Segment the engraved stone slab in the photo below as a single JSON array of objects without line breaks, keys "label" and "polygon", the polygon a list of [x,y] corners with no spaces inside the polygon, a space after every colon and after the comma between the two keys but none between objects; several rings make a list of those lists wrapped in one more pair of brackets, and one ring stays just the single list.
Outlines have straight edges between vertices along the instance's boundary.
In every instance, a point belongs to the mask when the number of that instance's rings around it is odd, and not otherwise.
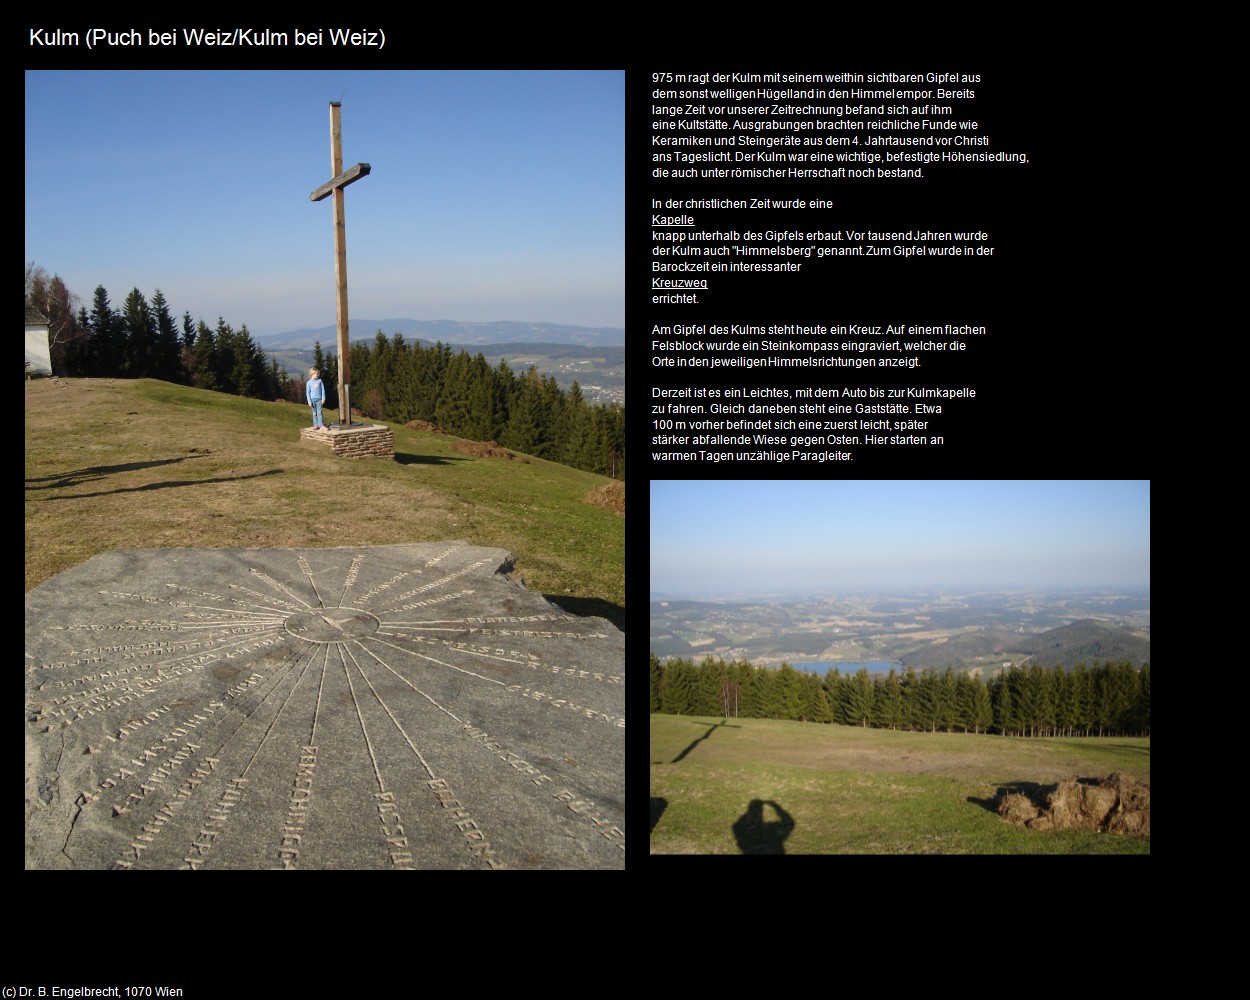
[{"label": "engraved stone slab", "polygon": [[624,868],[624,637],[607,620],[572,616],[508,579],[509,552],[454,542],[320,549],[126,549],[100,555],[32,590],[26,597],[26,868],[223,869]]}]

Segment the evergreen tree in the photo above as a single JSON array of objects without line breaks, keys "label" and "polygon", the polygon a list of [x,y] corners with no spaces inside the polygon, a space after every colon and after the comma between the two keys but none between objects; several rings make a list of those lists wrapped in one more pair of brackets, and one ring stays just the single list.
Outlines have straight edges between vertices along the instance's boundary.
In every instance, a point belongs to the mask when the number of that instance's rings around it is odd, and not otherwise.
[{"label": "evergreen tree", "polygon": [[878,680],[874,687],[873,708],[873,725],[883,728],[897,729],[902,721],[902,687],[894,669],[892,667],[886,677]]},{"label": "evergreen tree", "polygon": [[811,720],[818,723],[833,723],[833,712],[820,677],[815,674],[803,675],[808,678],[810,713]]},{"label": "evergreen tree", "polygon": [[122,313],[125,335],[122,374],[131,378],[141,378],[154,377],[156,346],[156,338],[149,306],[139,289],[134,287],[124,302]]},{"label": "evergreen tree", "polygon": [[747,699],[743,702],[748,706],[747,716],[753,718],[777,718],[773,688],[774,672],[764,668],[756,667],[753,673]]},{"label": "evergreen tree", "polygon": [[935,732],[939,723],[940,707],[940,679],[934,668],[926,668],[920,676],[916,691],[914,707],[914,718],[919,729]]},{"label": "evergreen tree", "polygon": [[987,732],[992,720],[992,711],[988,687],[979,677],[972,680],[973,686],[973,695],[971,719],[975,733]]},{"label": "evergreen tree", "polygon": [[912,665],[907,665],[900,686],[902,696],[900,726],[910,730],[920,729],[924,728],[920,720],[920,678]]},{"label": "evergreen tree", "polygon": [[196,387],[208,390],[221,391],[222,387],[218,379],[218,366],[216,338],[211,328],[201,319],[197,326],[193,352],[193,368],[192,381]]},{"label": "evergreen tree", "polygon": [[120,320],[111,308],[107,292],[102,285],[95,289],[89,323],[91,334],[91,342],[89,362],[90,374],[96,377],[117,376],[121,374],[121,361],[124,344],[124,338]]},{"label": "evergreen tree", "polygon": [[174,383],[182,383],[183,369],[181,357],[181,343],[177,326],[164,295],[158,287],[154,293],[150,309],[153,328],[153,348],[151,362],[151,377]]},{"label": "evergreen tree", "polygon": [[787,662],[783,662],[774,678],[774,692],[775,714],[770,717],[796,721],[801,719],[803,714],[803,690],[798,672]]},{"label": "evergreen tree", "polygon": [[992,695],[994,724],[1000,734],[1009,735],[1014,729],[1016,725],[1015,706],[1007,671],[1003,669],[995,680]]},{"label": "evergreen tree", "polygon": [[694,667],[689,660],[679,659],[670,661],[666,665],[662,700],[664,712],[672,714],[694,714],[697,702],[697,680]]},{"label": "evergreen tree", "polygon": [[722,715],[722,687],[727,674],[727,669],[723,661],[718,658],[706,657],[698,671],[698,702],[695,714],[709,716]]},{"label": "evergreen tree", "polygon": [[873,711],[873,686],[867,669],[862,667],[841,686],[842,704],[842,716],[845,724],[866,727],[871,719]]},{"label": "evergreen tree", "polygon": [[650,713],[656,713],[661,711],[661,689],[663,677],[663,671],[659,660],[655,653],[650,653],[649,681],[650,689]]},{"label": "evergreen tree", "polygon": [[1138,735],[1148,737],[1150,733],[1150,689],[1149,664],[1145,663],[1140,669],[1138,676],[1138,691],[1132,714],[1132,729]]}]

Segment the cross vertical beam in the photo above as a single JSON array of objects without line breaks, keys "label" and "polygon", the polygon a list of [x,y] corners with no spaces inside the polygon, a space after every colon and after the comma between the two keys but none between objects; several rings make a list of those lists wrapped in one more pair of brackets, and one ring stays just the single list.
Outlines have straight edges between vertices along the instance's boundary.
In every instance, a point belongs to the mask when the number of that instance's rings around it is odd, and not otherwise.
[{"label": "cross vertical beam", "polygon": [[340,102],[334,101],[330,103],[332,179],[310,193],[310,201],[317,202],[333,194],[333,218],[335,253],[337,343],[339,363],[339,426],[348,427],[351,421],[348,310],[345,233],[344,188],[348,185],[370,173],[370,165],[362,162],[344,172],[342,167]]}]

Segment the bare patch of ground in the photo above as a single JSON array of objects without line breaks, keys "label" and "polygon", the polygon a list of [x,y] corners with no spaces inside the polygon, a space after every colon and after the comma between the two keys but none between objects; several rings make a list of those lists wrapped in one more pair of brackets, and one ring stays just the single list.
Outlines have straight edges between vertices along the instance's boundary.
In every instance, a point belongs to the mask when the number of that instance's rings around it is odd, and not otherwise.
[{"label": "bare patch of ground", "polygon": [[528,459],[517,455],[499,446],[496,442],[456,441],[451,444],[452,450],[475,457],[483,457],[504,459],[528,464]]},{"label": "bare patch of ground", "polygon": [[1015,793],[1004,795],[998,807],[999,814],[1011,822],[1036,830],[1084,828],[1149,839],[1150,825],[1149,785],[1141,783],[1128,775],[1116,771],[1105,779],[1091,778],[1076,778],[1063,781],[1045,796],[1041,805],[1025,794]]},{"label": "bare patch of ground", "polygon": [[421,420],[410,420],[403,425],[407,429],[439,434],[445,434],[445,432],[434,423],[429,421]]},{"label": "bare patch of ground", "polygon": [[582,502],[603,507],[624,516],[625,512],[625,483],[617,481],[613,481],[590,492]]}]

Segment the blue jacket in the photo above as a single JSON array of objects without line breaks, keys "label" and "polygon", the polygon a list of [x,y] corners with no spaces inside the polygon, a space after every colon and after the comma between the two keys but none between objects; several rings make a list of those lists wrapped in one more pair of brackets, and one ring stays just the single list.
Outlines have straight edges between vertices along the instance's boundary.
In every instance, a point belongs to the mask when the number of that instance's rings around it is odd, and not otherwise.
[{"label": "blue jacket", "polygon": [[310,405],[315,402],[323,402],[325,398],[325,392],[323,383],[320,378],[311,379],[307,382],[306,393],[307,400]]}]

